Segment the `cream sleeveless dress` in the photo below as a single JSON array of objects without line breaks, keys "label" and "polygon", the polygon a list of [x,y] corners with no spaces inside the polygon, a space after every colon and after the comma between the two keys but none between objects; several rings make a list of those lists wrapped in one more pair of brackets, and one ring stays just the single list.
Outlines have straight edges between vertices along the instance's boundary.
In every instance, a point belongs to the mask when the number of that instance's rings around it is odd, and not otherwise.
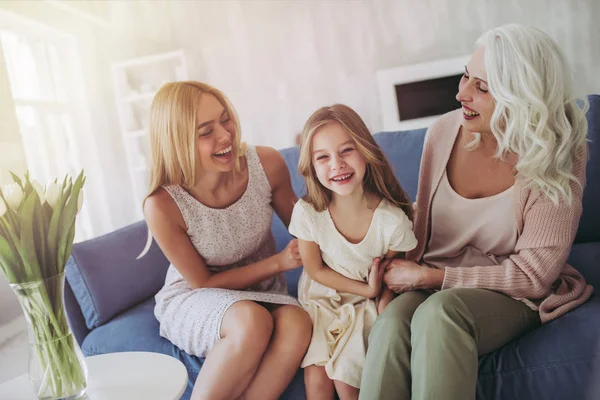
[{"label": "cream sleeveless dress", "polygon": [[[207,265],[211,272],[216,273],[257,262],[275,254],[275,243],[271,231],[273,210],[271,206],[271,188],[254,146],[247,145],[246,153],[249,176],[246,190],[239,200],[227,208],[217,209],[208,207],[198,201],[178,185],[165,187],[178,206],[188,229],[187,233],[192,243]],[[220,338],[221,323],[227,309],[236,302],[244,300],[285,305],[298,305],[297,300],[287,294],[287,286],[283,274],[268,279],[245,291],[214,288],[191,289],[176,268],[172,264],[168,269],[164,287],[155,295],[156,303],[154,313],[160,324],[160,334],[185,352],[203,358]]]},{"label": "cream sleeveless dress", "polygon": [[[313,323],[313,332],[310,345],[300,367],[305,367],[313,365],[324,366],[329,378],[340,381],[359,389],[367,347],[367,339],[377,315],[375,301],[354,294],[338,292],[313,280],[304,271],[299,279],[298,294],[300,303],[310,316]],[[319,246],[324,263],[333,270],[348,278],[366,283],[373,259],[384,256],[389,250],[401,252],[412,250],[417,243],[412,227],[412,223],[402,210],[384,199],[380,202],[373,215],[369,229],[361,242],[352,244],[338,231],[328,209],[318,212],[307,202],[301,199],[295,205],[289,228],[291,234],[302,240],[315,242]]]}]

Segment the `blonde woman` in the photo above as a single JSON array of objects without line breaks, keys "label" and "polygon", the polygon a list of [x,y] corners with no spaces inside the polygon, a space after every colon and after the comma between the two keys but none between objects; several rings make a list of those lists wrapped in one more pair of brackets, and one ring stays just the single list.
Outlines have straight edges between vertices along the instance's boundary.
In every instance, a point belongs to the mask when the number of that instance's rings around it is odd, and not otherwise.
[{"label": "blonde woman", "polygon": [[291,381],[307,348],[311,334],[311,321],[294,298],[288,296],[283,272],[300,267],[300,260],[296,241],[292,241],[281,253],[275,254],[275,243],[270,231],[273,208],[285,224],[289,223],[296,198],[292,189],[289,174],[283,159],[277,151],[266,147],[245,146],[241,143],[239,122],[232,106],[219,90],[199,82],[166,83],[157,93],[151,107],[150,133],[152,157],[151,187],[143,209],[151,233],[171,263],[164,286],[156,296],[155,314],[160,323],[160,334],[188,353],[206,359],[199,373],[192,395],[192,399],[277,399]]},{"label": "blonde woman", "polygon": [[388,263],[384,281],[400,296],[390,303],[373,327],[362,383],[361,399],[397,399],[458,400],[475,399],[479,355],[493,351],[520,335],[560,316],[586,301],[593,291],[578,271],[565,263],[575,236],[582,209],[582,198],[587,157],[585,108],[578,107],[573,94],[570,71],[563,55],[556,43],[542,31],[515,25],[507,25],[489,31],[480,38],[459,85],[457,97],[463,108],[444,115],[427,132],[423,151],[416,205],[415,232],[420,244],[403,259]]},{"label": "blonde woman", "polygon": [[303,130],[299,166],[299,171],[305,179],[308,194],[295,205],[289,229],[299,240],[299,248],[304,267],[299,283],[299,301],[313,320],[313,333],[311,343],[303,362],[307,398],[332,400],[336,390],[340,400],[357,399],[368,334],[377,316],[393,298],[393,292],[382,288],[383,271],[379,266],[381,257],[393,257],[398,253],[413,249],[417,245],[412,229],[412,207],[385,157],[360,117],[347,106],[337,104],[319,109],[309,118]]}]

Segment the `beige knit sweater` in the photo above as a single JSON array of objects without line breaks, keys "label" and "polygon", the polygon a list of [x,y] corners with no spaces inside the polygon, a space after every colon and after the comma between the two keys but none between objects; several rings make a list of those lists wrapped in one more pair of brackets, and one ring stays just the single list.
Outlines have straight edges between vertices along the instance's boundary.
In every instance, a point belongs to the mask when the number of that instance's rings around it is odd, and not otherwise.
[{"label": "beige knit sweater", "polygon": [[[587,148],[583,148],[573,162],[573,173],[583,185],[571,184],[574,199],[570,205],[562,201],[556,206],[545,195],[526,187],[524,180],[515,181],[514,200],[514,210],[518,231],[518,237],[513,254],[497,266],[446,267],[442,289],[457,287],[487,289],[503,293],[526,303],[534,309],[539,310],[542,323],[553,320],[583,303],[591,296],[593,288],[587,284],[581,274],[566,263],[578,226],[582,210],[582,194],[585,183],[585,169],[587,158]],[[421,262],[430,236],[430,215],[432,199],[446,167],[462,122],[462,112],[458,110],[446,114],[430,127],[426,135],[421,162],[414,227],[418,246],[407,254],[407,259]]]}]

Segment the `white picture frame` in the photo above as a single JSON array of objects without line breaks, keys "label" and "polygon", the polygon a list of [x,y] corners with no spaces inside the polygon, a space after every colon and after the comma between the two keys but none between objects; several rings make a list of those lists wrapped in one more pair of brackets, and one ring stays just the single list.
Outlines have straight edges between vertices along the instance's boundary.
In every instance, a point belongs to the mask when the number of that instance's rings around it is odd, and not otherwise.
[{"label": "white picture frame", "polygon": [[398,67],[377,71],[376,76],[381,114],[383,131],[400,131],[418,129],[427,127],[439,117],[437,116],[431,116],[423,118],[413,119],[402,121],[398,108],[395,89],[395,85],[410,83],[462,74],[470,56],[465,55],[457,57]]}]

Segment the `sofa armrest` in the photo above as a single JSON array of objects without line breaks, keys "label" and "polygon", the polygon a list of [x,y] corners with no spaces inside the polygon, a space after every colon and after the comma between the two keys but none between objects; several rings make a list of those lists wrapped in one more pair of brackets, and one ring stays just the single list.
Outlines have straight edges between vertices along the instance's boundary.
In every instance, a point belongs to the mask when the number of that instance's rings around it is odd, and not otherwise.
[{"label": "sofa armrest", "polygon": [[[90,331],[87,327],[80,307],[74,295],[71,287],[68,281],[65,278],[64,287],[64,304],[69,324],[78,343],[81,347],[83,341]],[[72,261],[71,257],[67,264],[67,269]]]}]

